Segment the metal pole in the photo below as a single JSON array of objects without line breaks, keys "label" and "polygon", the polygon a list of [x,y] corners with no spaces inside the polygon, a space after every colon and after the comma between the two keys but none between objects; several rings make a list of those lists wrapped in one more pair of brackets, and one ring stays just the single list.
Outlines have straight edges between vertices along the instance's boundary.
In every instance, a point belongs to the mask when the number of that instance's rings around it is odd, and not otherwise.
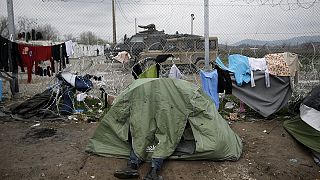
[{"label": "metal pole", "polygon": [[135,17],[135,34],[137,34],[137,22]]},{"label": "metal pole", "polygon": [[209,11],[208,0],[204,0],[204,30],[205,46],[205,69],[208,70],[209,70]]},{"label": "metal pole", "polygon": [[191,14],[191,35],[193,35],[193,21],[195,18],[194,19],[194,14]]},{"label": "metal pole", "polygon": [[116,27],[115,12],[115,0],[112,0],[112,12],[113,26],[113,44],[116,45],[117,44],[116,37]]},{"label": "metal pole", "polygon": [[[12,73],[13,78],[10,84],[11,91],[13,96],[15,95],[15,93],[19,92],[18,77],[17,70],[13,69],[13,63],[12,58],[13,60],[12,53],[12,43],[9,43],[9,54],[8,52],[9,58],[9,68]],[[8,22],[8,26],[10,41],[13,42],[15,41],[15,31],[14,20],[13,1],[11,0],[7,0],[7,4]]]}]

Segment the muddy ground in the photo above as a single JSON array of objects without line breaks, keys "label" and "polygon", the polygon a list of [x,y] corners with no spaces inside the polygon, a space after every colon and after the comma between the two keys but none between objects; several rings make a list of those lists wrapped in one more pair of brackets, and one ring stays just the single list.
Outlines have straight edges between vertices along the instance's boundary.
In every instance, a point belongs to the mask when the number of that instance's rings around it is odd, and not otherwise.
[{"label": "muddy ground", "polygon": [[[125,159],[109,158],[86,154],[85,149],[89,139],[93,134],[99,123],[91,123],[70,121],[64,122],[41,122],[39,127],[30,127],[36,122],[29,122],[13,121],[12,119],[2,117],[0,123],[0,179],[84,179],[114,179],[113,174],[114,170],[121,168],[127,163]],[[282,125],[284,118],[277,118],[269,120],[263,119],[251,119],[249,120],[232,121],[231,128],[243,138],[244,146],[243,154],[239,161],[235,162],[189,161],[176,161],[174,160],[166,161],[161,172],[160,172],[164,179],[320,179],[320,168],[314,163],[310,153],[307,149],[292,138],[285,130]],[[141,179],[148,171],[149,164],[145,163],[140,169]]]},{"label": "muddy ground", "polygon": [[[114,179],[113,172],[127,164],[126,160],[102,157],[88,154],[85,150],[88,141],[93,134],[99,123],[77,122],[69,119],[64,122],[41,122],[39,127],[31,127],[36,124],[32,119],[28,122],[16,121],[8,117],[3,117],[0,112],[0,180],[31,179],[73,179],[77,180]],[[172,180],[179,179],[280,179],[320,179],[320,167],[314,163],[311,154],[307,149],[292,138],[283,128],[282,123],[289,116],[274,116],[268,120],[246,115],[243,119],[231,122],[230,127],[243,138],[244,147],[242,157],[236,162],[188,161],[166,161],[160,174],[166,179]],[[76,72],[90,73],[103,72],[108,86],[108,92],[116,94],[126,87],[133,79],[130,73],[126,74],[109,65],[96,61],[92,64],[86,65],[89,61],[80,59],[80,65],[74,60],[73,70],[79,68]],[[20,77],[22,97],[26,98],[40,92],[52,82],[52,78],[33,77],[32,83],[26,83],[26,73]],[[141,180],[148,171],[149,164],[145,163],[140,169]],[[196,78],[191,77],[191,81],[198,82]],[[8,85],[4,84],[6,89]]]}]

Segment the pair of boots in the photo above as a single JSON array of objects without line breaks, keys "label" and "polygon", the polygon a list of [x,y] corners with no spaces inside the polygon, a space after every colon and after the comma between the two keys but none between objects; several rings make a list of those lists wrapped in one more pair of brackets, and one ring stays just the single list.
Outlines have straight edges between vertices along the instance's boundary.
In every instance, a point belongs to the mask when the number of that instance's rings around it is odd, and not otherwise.
[{"label": "pair of boots", "polygon": [[[117,170],[114,174],[114,176],[120,179],[128,179],[137,178],[139,177],[138,166],[137,164],[129,163],[128,163],[127,167],[124,168],[120,170]],[[158,170],[156,168],[152,167],[151,168],[145,177],[144,180],[163,180],[163,178],[157,174]]]}]

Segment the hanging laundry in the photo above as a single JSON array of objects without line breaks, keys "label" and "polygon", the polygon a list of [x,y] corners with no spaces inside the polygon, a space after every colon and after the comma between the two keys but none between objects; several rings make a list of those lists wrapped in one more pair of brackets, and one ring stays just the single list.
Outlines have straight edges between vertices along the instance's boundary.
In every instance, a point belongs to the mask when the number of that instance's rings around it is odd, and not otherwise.
[{"label": "hanging laundry", "polygon": [[238,86],[240,86],[244,83],[248,83],[251,79],[250,74],[250,70],[248,57],[242,55],[236,54],[234,55],[230,55],[228,58],[229,67],[226,67],[222,62],[219,57],[216,58],[216,62],[219,67],[224,70],[230,71],[230,72],[234,73],[235,78]]},{"label": "hanging laundry", "polygon": [[242,55],[236,54],[234,55],[230,55],[228,58],[229,68],[231,72],[233,72],[238,86],[240,86],[244,83],[248,83],[251,80],[249,63],[248,58],[248,57]]},{"label": "hanging laundry", "polygon": [[25,72],[23,65],[23,62],[21,58],[19,53],[18,44],[14,42],[12,42],[12,58],[13,68],[13,72],[16,73],[18,72],[18,66],[20,66],[21,70],[21,72]]},{"label": "hanging laundry", "polygon": [[230,72],[222,69],[217,65],[216,64],[215,69],[217,69],[218,77],[218,93],[232,94],[232,83],[230,75]]},{"label": "hanging laundry", "polygon": [[[60,71],[67,66],[65,65],[68,64],[69,62],[68,56],[67,56],[65,43],[61,43],[63,44],[60,44],[52,46],[52,56],[53,60],[58,61],[59,63],[59,69]],[[67,63],[66,62],[67,60]]]},{"label": "hanging laundry", "polygon": [[64,61],[62,61],[63,63],[63,68],[66,68],[66,64],[69,64],[69,57],[67,55],[66,48],[66,44],[64,43],[62,43],[62,54]]},{"label": "hanging laundry", "polygon": [[291,97],[292,91],[290,84],[290,78],[288,77],[274,76],[270,76],[270,83],[272,84],[272,88],[267,88],[265,85],[265,76],[264,72],[260,71],[254,71],[254,76],[256,87],[252,88],[250,84],[246,84],[242,86],[237,86],[234,81],[233,85],[232,94],[251,108],[263,116],[267,117],[276,112],[287,105],[289,98]]},{"label": "hanging laundry", "polygon": [[67,41],[65,43],[66,49],[66,53],[68,57],[71,57],[74,53],[73,47],[73,43],[72,40]]},{"label": "hanging laundry", "polygon": [[[35,67],[38,67],[39,63],[41,62],[50,60],[51,62],[52,56],[52,47],[50,46],[33,46],[33,51],[34,49],[33,55],[33,59],[35,63]],[[35,74],[41,76],[41,74],[36,71],[40,69],[41,68],[36,68],[35,70]],[[46,67],[41,67],[43,73],[43,68],[45,68]]]},{"label": "hanging laundry", "polygon": [[122,63],[126,63],[129,62],[129,61],[131,57],[129,53],[125,51],[121,51],[123,52],[119,52],[113,59],[114,59]]},{"label": "hanging laundry", "polygon": [[35,66],[35,70],[34,74],[36,75],[40,75],[39,72],[40,72],[39,68],[40,70],[40,66]]},{"label": "hanging laundry", "polygon": [[253,75],[253,71],[264,71],[265,75],[265,81],[266,87],[270,87],[270,83],[268,67],[267,66],[266,59],[264,58],[253,58],[249,57],[249,63],[251,74],[251,87],[255,87],[255,83]]},{"label": "hanging laundry", "polygon": [[288,66],[285,60],[284,53],[276,53],[274,54],[269,54],[265,55],[265,58],[267,62],[268,69],[270,74],[277,76],[290,76],[290,71]]},{"label": "hanging laundry", "polygon": [[52,56],[52,47],[50,46],[33,46],[34,54],[33,53],[34,59],[35,61],[40,62],[38,61],[43,61],[50,60]]},{"label": "hanging laundry", "polygon": [[215,104],[216,109],[218,110],[219,108],[219,103],[218,86],[218,74],[216,68],[214,71],[208,72],[200,70],[200,75],[202,84],[202,88],[205,93],[210,97]]},{"label": "hanging laundry", "polygon": [[141,67],[139,63],[138,63],[134,65],[132,69],[132,74],[134,77],[134,79],[138,79],[138,76],[143,72]]},{"label": "hanging laundry", "polygon": [[26,34],[26,42],[30,42],[28,41],[31,40],[31,34],[32,33],[28,32]]},{"label": "hanging laundry", "polygon": [[173,64],[170,70],[169,74],[169,78],[173,78],[182,79],[182,74],[178,68],[175,64]]},{"label": "hanging laundry", "polygon": [[33,46],[28,45],[24,44],[18,44],[19,53],[24,65],[25,66],[27,67],[28,81],[28,83],[30,83],[32,78],[32,69],[34,64],[33,53]]},{"label": "hanging laundry", "polygon": [[9,55],[8,57],[9,53],[8,55],[9,49],[9,40],[6,40],[8,39],[2,37],[1,35],[0,38],[0,69],[2,69],[7,72],[9,71],[9,65],[8,61]]},{"label": "hanging laundry", "polygon": [[294,83],[298,83],[298,74],[300,73],[298,73],[300,69],[300,63],[299,61],[298,54],[291,53],[289,52],[285,52],[284,55],[285,62],[287,63],[289,69],[290,77],[294,79]]},{"label": "hanging laundry", "polygon": [[218,66],[223,70],[230,71],[231,72],[228,67],[225,66],[221,60],[220,57],[217,57],[215,63],[216,61],[216,65]]},{"label": "hanging laundry", "polygon": [[137,77],[142,78],[159,78],[160,65],[158,64],[154,65],[151,66],[147,69],[141,74]]},{"label": "hanging laundry", "polygon": [[42,76],[43,76],[43,68],[41,67],[39,67],[39,75]]},{"label": "hanging laundry", "polygon": [[47,74],[50,78],[52,74],[50,66],[47,66]]}]

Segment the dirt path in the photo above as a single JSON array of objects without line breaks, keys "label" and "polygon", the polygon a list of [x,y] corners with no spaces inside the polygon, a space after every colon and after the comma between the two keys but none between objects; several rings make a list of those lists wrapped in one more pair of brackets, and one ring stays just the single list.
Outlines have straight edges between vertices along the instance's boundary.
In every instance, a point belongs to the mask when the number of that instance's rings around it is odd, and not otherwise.
[{"label": "dirt path", "polygon": [[[120,168],[126,164],[126,160],[120,159],[102,157],[90,155],[84,152],[85,147],[89,139],[94,132],[98,124],[78,123],[73,122],[63,123],[41,123],[39,127],[30,128],[36,123],[29,123],[13,121],[6,122],[0,120],[0,179],[85,179],[114,179],[113,174],[114,170]],[[273,120],[269,121],[261,120],[252,122],[244,121],[233,122],[231,126],[244,140],[244,151],[240,160],[236,162],[189,161],[167,161],[164,165],[161,173],[165,179],[316,179],[320,179],[320,167],[315,165],[308,150],[294,140],[284,129],[281,121]],[[142,177],[146,174],[149,164],[145,163],[140,170]],[[271,133],[265,133],[264,130]]]}]

